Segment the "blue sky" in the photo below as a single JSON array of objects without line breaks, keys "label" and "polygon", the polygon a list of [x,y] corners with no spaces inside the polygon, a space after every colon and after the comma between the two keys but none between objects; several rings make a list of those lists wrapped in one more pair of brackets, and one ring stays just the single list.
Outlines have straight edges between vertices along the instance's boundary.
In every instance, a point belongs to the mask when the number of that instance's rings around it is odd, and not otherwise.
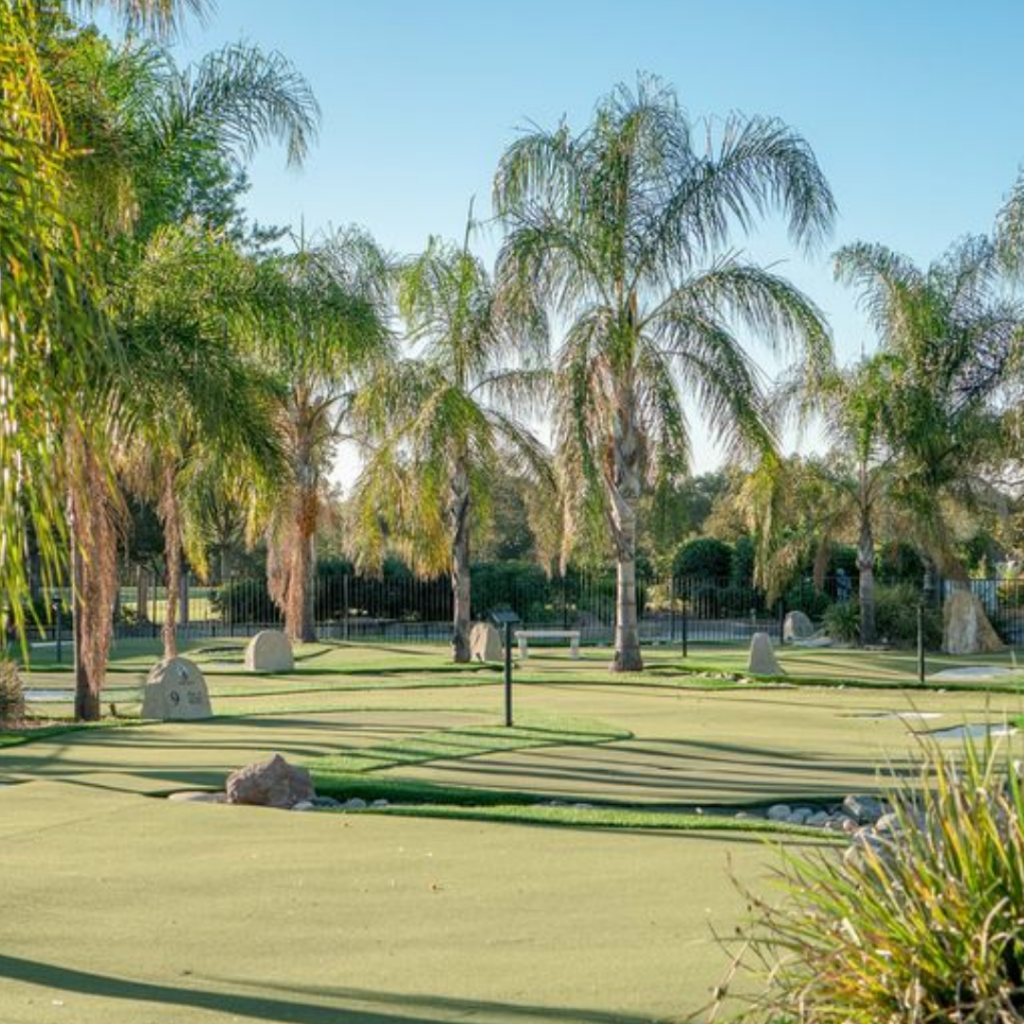
[{"label": "blue sky", "polygon": [[[261,221],[315,228],[352,222],[367,226],[384,245],[401,253],[419,250],[431,233],[460,237],[470,196],[477,195],[477,213],[487,211],[491,176],[501,151],[528,119],[549,126],[563,115],[582,128],[598,98],[619,81],[633,81],[638,71],[653,72],[674,84],[688,112],[697,117],[736,110],[780,116],[808,137],[833,186],[841,211],[831,248],[856,239],[884,242],[921,261],[932,258],[963,233],[987,231],[1024,158],[1024,76],[1020,71],[1024,5],[1010,2],[767,0],[545,0],[498,4],[457,0],[221,0],[205,26],[194,22],[177,50],[183,61],[239,38],[284,52],[309,78],[323,108],[322,138],[302,171],[287,171],[281,152],[264,152],[252,164],[251,213]],[[851,294],[832,283],[827,250],[809,261],[791,249],[780,226],[772,225],[742,245],[760,260],[785,260],[785,270],[830,316],[840,357],[851,358],[874,342]],[[711,446],[699,443],[696,469],[711,467],[720,459]],[[493,240],[479,246],[484,256],[494,253]]]}]

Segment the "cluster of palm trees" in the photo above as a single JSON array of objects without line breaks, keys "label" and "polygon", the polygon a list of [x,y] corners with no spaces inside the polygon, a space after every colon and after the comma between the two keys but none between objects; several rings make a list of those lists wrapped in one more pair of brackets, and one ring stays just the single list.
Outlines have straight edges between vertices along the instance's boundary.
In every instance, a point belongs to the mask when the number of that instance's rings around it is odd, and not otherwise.
[{"label": "cluster of palm trees", "polygon": [[[78,716],[95,719],[108,655],[125,497],[151,500],[162,522],[169,587],[163,646],[172,656],[183,553],[200,572],[224,510],[268,541],[268,581],[293,639],[313,638],[312,579],[332,457],[342,438],[359,444],[365,464],[352,498],[351,545],[370,567],[398,549],[423,573],[451,572],[454,600],[453,657],[469,659],[471,530],[487,521],[492,484],[510,466],[562,510],[565,555],[587,530],[610,535],[618,570],[614,670],[640,670],[635,557],[642,496],[688,470],[691,408],[735,457],[755,464],[765,574],[784,548],[770,516],[781,494],[780,409],[825,407],[855,469],[864,581],[869,579],[875,517],[885,493],[910,508],[919,497],[964,487],[963,462],[974,460],[1013,362],[1021,316],[996,290],[1024,216],[1005,214],[1004,244],[971,242],[925,273],[883,249],[856,245],[838,254],[838,273],[863,291],[882,340],[880,355],[851,371],[837,371],[823,313],[782,275],[746,260],[730,243],[771,213],[783,216],[798,247],[818,248],[832,228],[836,203],[807,141],[777,119],[735,116],[703,126],[690,122],[670,87],[646,77],[603,98],[586,128],[528,129],[504,152],[495,175],[492,204],[503,239],[493,272],[473,253],[473,207],[461,244],[432,239],[420,256],[398,260],[351,227],[279,249],[240,217],[245,162],[260,144],[283,143],[290,161],[301,162],[317,133],[319,110],[307,83],[283,57],[246,46],[230,46],[184,70],[159,42],[192,2],[125,0],[109,5],[134,29],[119,46],[78,22],[59,4],[5,0],[0,9],[0,160],[0,583],[12,614],[22,622],[29,537],[55,575],[69,551],[75,598]],[[746,350],[749,338],[795,361],[781,401]],[[938,561],[945,550],[941,508],[933,500],[914,523]],[[550,446],[537,433],[545,421],[554,427]]]}]

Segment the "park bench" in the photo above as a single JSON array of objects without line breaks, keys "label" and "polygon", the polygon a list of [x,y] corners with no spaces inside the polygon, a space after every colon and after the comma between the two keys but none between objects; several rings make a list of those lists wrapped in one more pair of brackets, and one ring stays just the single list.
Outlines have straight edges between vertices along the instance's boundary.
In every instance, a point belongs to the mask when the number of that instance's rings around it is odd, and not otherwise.
[{"label": "park bench", "polygon": [[519,630],[514,633],[518,642],[520,658],[524,660],[528,658],[529,649],[528,644],[529,639],[568,639],[570,643],[570,656],[575,659],[579,658],[579,647],[581,634],[579,630],[556,630],[535,629],[531,630]]}]

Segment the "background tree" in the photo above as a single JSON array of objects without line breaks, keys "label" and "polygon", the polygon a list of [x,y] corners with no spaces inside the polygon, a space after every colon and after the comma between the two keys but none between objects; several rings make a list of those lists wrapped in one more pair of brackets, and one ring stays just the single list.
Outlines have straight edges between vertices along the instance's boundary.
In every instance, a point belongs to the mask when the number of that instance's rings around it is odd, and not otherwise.
[{"label": "background tree", "polygon": [[[71,168],[68,204],[76,223],[88,224],[88,235],[97,254],[96,285],[89,298],[118,342],[117,355],[106,370],[96,366],[74,395],[75,421],[65,438],[76,599],[76,714],[83,718],[96,717],[109,646],[116,581],[116,547],[121,504],[110,473],[117,439],[131,435],[133,400],[145,392],[138,388],[138,372],[150,366],[145,346],[126,347],[117,332],[138,313],[129,295],[137,268],[147,255],[145,231],[157,238],[160,215],[179,215],[182,204],[162,199],[189,193],[188,183],[175,182],[175,174],[187,175],[192,164],[185,156],[163,164],[161,154],[194,154],[200,171],[218,159],[224,165],[243,160],[255,146],[273,136],[284,142],[292,159],[300,158],[315,131],[318,112],[309,90],[281,58],[247,48],[229,48],[201,62],[195,74],[178,71],[164,51],[131,40],[119,49],[93,31],[79,31],[65,19],[53,16],[47,52],[62,113],[76,156]],[[172,570],[181,560],[173,557],[167,567]]]},{"label": "background tree", "polygon": [[400,547],[424,573],[451,572],[454,599],[452,649],[455,662],[469,662],[471,519],[474,509],[482,522],[490,518],[490,485],[504,467],[554,488],[546,451],[527,424],[549,376],[543,365],[547,339],[546,322],[533,305],[514,306],[494,286],[482,263],[468,251],[469,231],[462,249],[433,239],[425,252],[402,270],[399,288],[399,309],[408,326],[408,339],[420,354],[389,366],[356,400],[357,421],[372,440],[367,462],[356,488],[365,561],[379,566],[388,543]]},{"label": "background tree", "polygon": [[361,230],[348,228],[311,243],[300,240],[296,252],[269,257],[260,269],[257,351],[285,384],[277,409],[277,423],[288,467],[268,514],[268,583],[272,598],[283,611],[288,635],[297,641],[315,640],[313,609],[316,531],[328,504],[328,475],[359,376],[380,360],[389,358],[391,342],[389,319],[391,268],[389,257]]},{"label": "background tree", "polygon": [[885,442],[895,454],[893,481],[889,490],[927,564],[955,580],[966,580],[966,568],[957,548],[956,514],[973,512],[1001,499],[991,483],[991,471],[1003,461],[1008,444],[1006,400],[1019,355],[1024,306],[1006,291],[998,249],[989,239],[971,236],[957,244],[924,271],[882,245],[859,244],[846,247],[836,255],[836,278],[857,289],[874,325],[890,368],[884,417]]},{"label": "background tree", "polygon": [[559,452],[571,495],[584,495],[590,509],[601,509],[614,542],[618,574],[614,671],[642,668],[637,622],[636,561],[639,503],[644,490],[685,470],[689,457],[689,434],[680,385],[693,397],[719,440],[731,448],[773,449],[761,380],[732,327],[740,323],[775,347],[795,342],[812,367],[828,358],[831,343],[817,308],[786,280],[741,258],[726,247],[731,227],[747,231],[768,208],[782,209],[797,243],[815,244],[831,226],[834,210],[831,192],[806,141],[778,120],[730,116],[716,137],[694,129],[672,91],[653,80],[642,80],[635,91],[621,86],[599,104],[592,125],[575,137],[564,123],[553,131],[529,129],[502,156],[494,186],[495,208],[509,230],[498,262],[501,287],[538,295],[568,327],[557,357],[555,408]]}]

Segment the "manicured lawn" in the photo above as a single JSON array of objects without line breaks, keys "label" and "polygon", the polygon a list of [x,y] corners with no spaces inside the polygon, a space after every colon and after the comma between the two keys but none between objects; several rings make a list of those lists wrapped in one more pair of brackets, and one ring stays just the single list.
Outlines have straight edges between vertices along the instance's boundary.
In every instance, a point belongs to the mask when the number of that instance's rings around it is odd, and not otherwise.
[{"label": "manicured lawn", "polygon": [[[912,760],[922,730],[1024,714],[1024,698],[1011,690],[899,688],[911,655],[784,650],[782,664],[806,685],[739,682],[688,674],[678,651],[652,650],[644,676],[612,678],[605,652],[588,651],[578,664],[562,653],[539,654],[517,669],[515,729],[503,728],[500,673],[486,666],[455,670],[440,647],[312,645],[300,650],[300,672],[265,678],[240,671],[239,645],[191,650],[207,672],[216,717],[197,723],[141,723],[135,718],[79,730],[60,724],[15,737],[0,733],[0,780],[18,784],[0,787],[0,862],[4,867],[5,914],[0,917],[0,1016],[5,1024],[273,1021],[390,1024],[455,1020],[606,1023],[693,1018],[726,965],[710,931],[727,934],[744,911],[728,871],[757,886],[777,859],[764,837],[831,847],[824,835],[735,817],[736,809],[784,800],[824,803],[881,786],[880,771]],[[389,802],[366,812],[304,814],[169,802],[156,798],[176,789],[220,786],[229,770],[277,751],[310,767],[321,794]],[[136,715],[139,683],[156,650],[142,643],[122,652],[105,699]],[[688,661],[715,673],[742,669],[742,651],[704,647]],[[59,670],[28,673],[29,686],[70,688],[70,673]],[[35,710],[67,715],[71,705],[38,704]]]}]

